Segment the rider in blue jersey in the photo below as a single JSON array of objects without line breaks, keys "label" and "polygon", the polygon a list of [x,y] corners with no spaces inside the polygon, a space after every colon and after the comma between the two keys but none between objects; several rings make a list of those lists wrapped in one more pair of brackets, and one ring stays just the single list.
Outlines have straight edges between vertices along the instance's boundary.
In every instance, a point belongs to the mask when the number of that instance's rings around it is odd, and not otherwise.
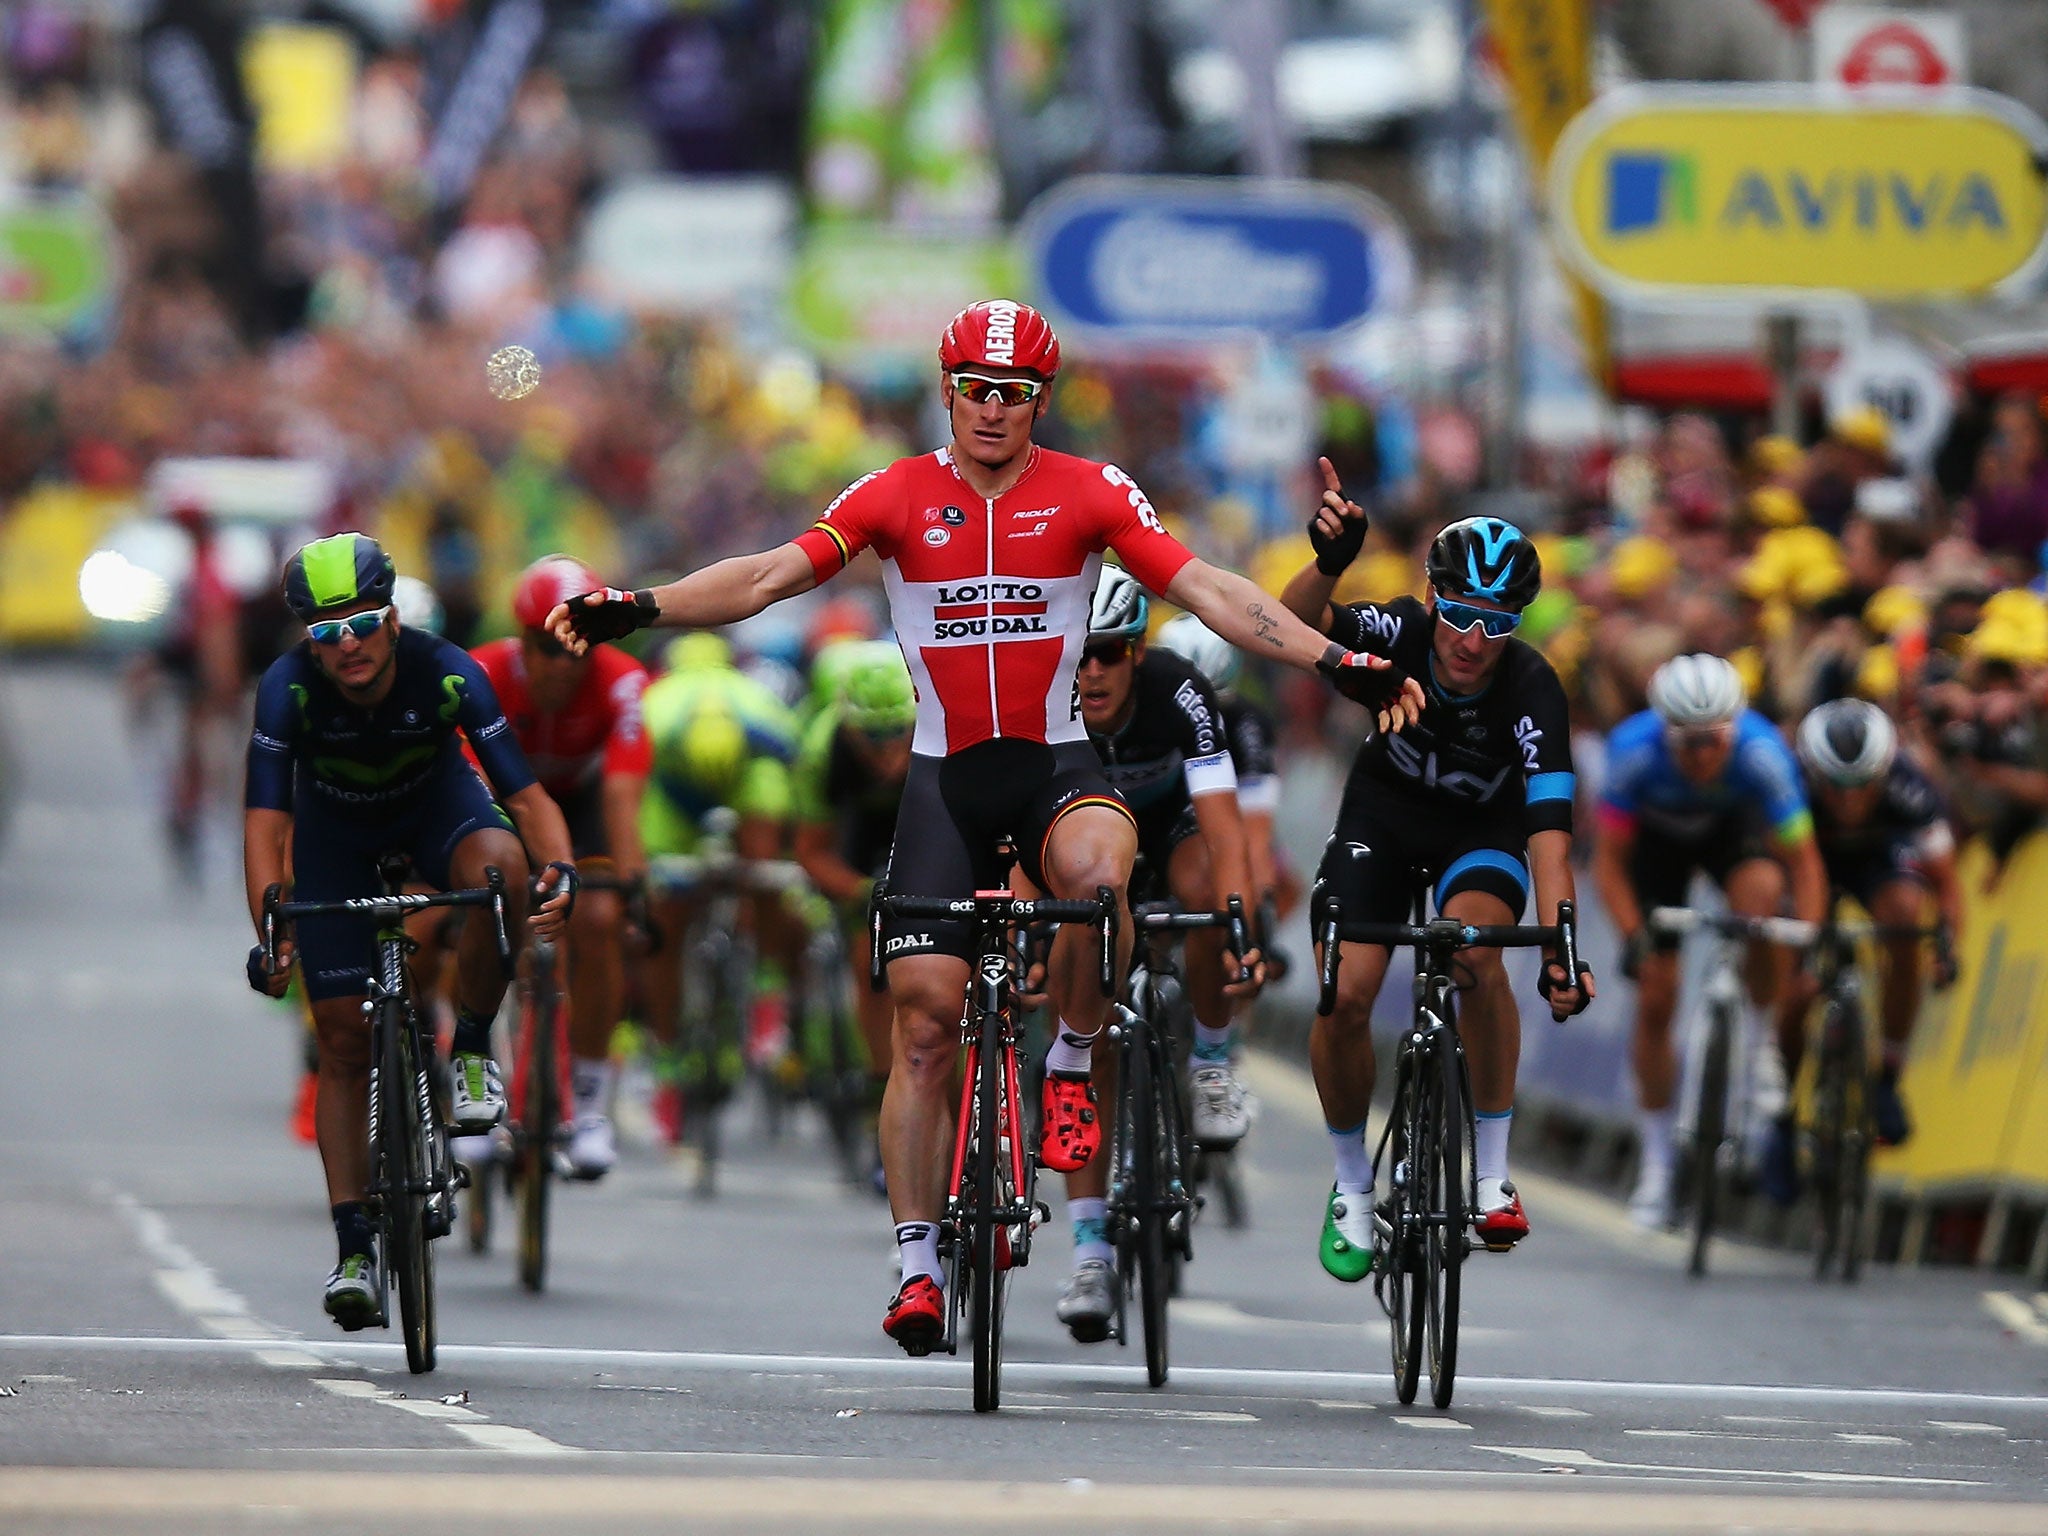
[{"label": "rider in blue jersey", "polygon": [[[1794,916],[1819,923],[1826,914],[1828,887],[1799,770],[1790,750],[1771,722],[1746,707],[1746,692],[1734,668],[1722,658],[1703,654],[1677,657],[1657,670],[1649,689],[1652,708],[1623,722],[1609,738],[1608,771],[1600,802],[1592,871],[1597,891],[1624,940],[1622,970],[1639,982],[1632,1059],[1638,1102],[1641,1161],[1630,1213],[1641,1226],[1661,1226],[1670,1219],[1677,1060],[1671,1037],[1679,981],[1678,940],[1649,933],[1646,915],[1657,906],[1684,906],[1695,870],[1719,883],[1733,912],[1754,917],[1780,914],[1789,888]],[[1768,1039],[1770,1012],[1788,980],[1793,957],[1779,946],[1756,944],[1745,968],[1754,1039]]]},{"label": "rider in blue jersey", "polygon": [[[480,665],[458,646],[420,629],[401,628],[393,603],[394,573],[388,554],[362,534],[346,533],[312,543],[291,556],[283,576],[286,603],[308,628],[308,639],[271,665],[258,686],[245,796],[245,871],[251,914],[260,929],[265,890],[288,881],[297,900],[336,900],[379,893],[378,857],[405,853],[420,879],[442,889],[482,886],[493,867],[506,873],[508,917],[526,917],[528,860],[543,866],[545,899],[531,917],[536,935],[553,939],[563,931],[576,888],[570,841],[560,812],[534,777]],[[292,958],[298,959],[318,1034],[319,1087],[316,1126],[341,1257],[326,1285],[325,1310],[350,1332],[376,1322],[379,1291],[369,1218],[363,1204],[367,1167],[368,1030],[362,1013],[377,925],[362,918],[305,919],[278,947],[279,970],[265,973],[259,948],[249,956],[250,984],[272,996],[284,993]],[[490,1028],[505,988],[490,923],[470,923],[458,943],[458,1022],[452,1053],[451,1116],[461,1130],[487,1130],[504,1112],[504,1097],[490,1053]],[[461,751],[465,734],[497,793],[496,801]]]}]

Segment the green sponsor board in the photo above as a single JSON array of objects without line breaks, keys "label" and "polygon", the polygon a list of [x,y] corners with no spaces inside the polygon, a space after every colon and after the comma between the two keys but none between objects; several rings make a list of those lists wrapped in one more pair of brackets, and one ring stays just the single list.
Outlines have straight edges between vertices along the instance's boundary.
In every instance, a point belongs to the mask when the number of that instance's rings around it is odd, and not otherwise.
[{"label": "green sponsor board", "polygon": [[920,233],[881,226],[828,224],[815,227],[805,239],[790,291],[790,317],[800,334],[839,365],[854,368],[892,368],[935,358],[940,331],[962,308],[980,299],[1021,296],[1023,265],[1007,238]]},{"label": "green sponsor board", "polygon": [[79,201],[21,202],[0,209],[0,331],[68,328],[103,300],[113,279],[114,266],[110,235],[105,221],[95,204]]}]

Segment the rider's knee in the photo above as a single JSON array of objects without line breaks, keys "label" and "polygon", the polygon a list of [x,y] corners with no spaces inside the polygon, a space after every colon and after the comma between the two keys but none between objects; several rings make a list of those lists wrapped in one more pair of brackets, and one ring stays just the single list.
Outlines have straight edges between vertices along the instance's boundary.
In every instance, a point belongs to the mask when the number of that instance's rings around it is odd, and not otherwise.
[{"label": "rider's knee", "polygon": [[370,1033],[357,1001],[347,1000],[339,1004],[317,1004],[314,1016],[320,1065],[335,1074],[352,1075],[367,1073],[370,1065]]}]

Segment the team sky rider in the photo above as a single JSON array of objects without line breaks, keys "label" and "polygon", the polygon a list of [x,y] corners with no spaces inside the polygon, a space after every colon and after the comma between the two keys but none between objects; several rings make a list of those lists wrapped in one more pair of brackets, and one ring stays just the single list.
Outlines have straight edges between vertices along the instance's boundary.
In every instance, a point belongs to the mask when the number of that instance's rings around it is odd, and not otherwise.
[{"label": "team sky rider", "polygon": [[[1083,719],[1107,780],[1135,815],[1144,872],[1139,900],[1165,893],[1187,911],[1218,910],[1250,889],[1235,774],[1215,693],[1189,663],[1174,654],[1144,646],[1150,601],[1130,574],[1107,564],[1100,571],[1077,681]],[[1257,988],[1259,956],[1254,948],[1242,958],[1251,973],[1240,981],[1239,957],[1228,953],[1221,929],[1188,932],[1184,942],[1186,988],[1196,1023],[1190,1062],[1190,1133],[1197,1142],[1220,1149],[1236,1144],[1249,1128],[1245,1096],[1232,1071],[1232,1002]],[[1066,1178],[1076,1264],[1056,1312],[1080,1343],[1106,1339],[1116,1304],[1113,1248],[1108,1239],[1105,1201],[1109,1172],[1103,1161],[1093,1161]]]},{"label": "team sky rider", "polygon": [[[1622,970],[1638,982],[1632,1049],[1642,1152],[1630,1216],[1642,1226],[1657,1227],[1670,1220],[1678,1060],[1670,1037],[1679,979],[1678,936],[1651,934],[1646,914],[1657,905],[1684,906],[1695,870],[1721,885],[1732,913],[1760,917],[1780,914],[1789,885],[1795,917],[1819,923],[1826,915],[1828,884],[1796,762],[1774,725],[1747,706],[1746,691],[1732,664],[1705,653],[1676,657],[1656,670],[1648,691],[1651,708],[1626,720],[1610,734],[1592,869],[1595,886],[1624,943]],[[1793,956],[1781,946],[1752,943],[1745,967],[1752,1038],[1767,1038],[1770,1011],[1784,989]],[[1775,1113],[1774,1092],[1767,1084],[1761,1107]]]},{"label": "team sky rider", "polygon": [[1285,962],[1274,947],[1280,912],[1298,898],[1298,887],[1283,862],[1273,834],[1282,790],[1275,753],[1276,730],[1267,710],[1235,689],[1243,654],[1191,615],[1181,614],[1161,626],[1156,644],[1190,662],[1217,693],[1237,782],[1237,797],[1244,825],[1251,889],[1257,899],[1255,938],[1272,981],[1285,974]]},{"label": "team sky rider", "polygon": [[[1851,895],[1876,923],[1914,928],[1923,925],[1931,893],[1945,940],[1937,950],[1934,982],[1943,988],[1954,982],[1953,941],[1962,919],[1954,852],[1955,844],[1939,792],[1924,774],[1897,750],[1897,731],[1883,710],[1864,700],[1842,699],[1821,706],[1807,715],[1796,732],[1795,747],[1810,800],[1817,845],[1833,892]],[[1898,1146],[1910,1137],[1910,1122],[1897,1085],[1922,994],[1922,945],[1913,938],[1894,938],[1880,944],[1882,1065],[1872,1087],[1871,1112],[1879,1141]],[[1805,1043],[1804,1019],[1817,983],[1803,971],[1788,986],[1778,1022],[1788,1081],[1796,1078]],[[1772,1139],[1790,1151],[1792,1139],[1787,1133]],[[1780,1191],[1792,1183],[1778,1168]]]},{"label": "team sky rider", "polygon": [[[1003,299],[971,305],[945,329],[939,357],[953,441],[944,450],[901,460],[856,482],[798,539],[764,553],[726,560],[656,591],[591,593],[551,617],[559,637],[580,645],[648,624],[730,624],[832,577],[870,545],[882,559],[894,626],[918,687],[919,719],[890,868],[893,891],[956,898],[999,883],[996,843],[1012,835],[1030,884],[1060,897],[1090,899],[1101,885],[1123,893],[1137,848],[1134,822],[1105,782],[1085,736],[1074,678],[1102,552],[1111,548],[1135,576],[1234,640],[1303,668],[1324,667],[1380,709],[1383,727],[1404,724],[1420,693],[1382,661],[1356,656],[1312,633],[1244,578],[1198,560],[1165,531],[1147,498],[1122,470],[1036,447],[1031,436],[1059,364],[1058,339],[1030,307]],[[959,1020],[973,938],[964,924],[892,923],[887,935],[894,1049],[881,1123],[883,1155],[904,1275],[883,1326],[912,1354],[928,1353],[944,1330],[936,1243],[954,1094]],[[1098,987],[1091,934],[1065,928],[1053,946],[1049,990],[1061,1023],[1048,1062],[1041,1157],[1057,1172],[1085,1166],[1100,1144],[1088,1074],[1107,1004]]]},{"label": "team sky rider", "polygon": [[[1574,781],[1567,696],[1545,657],[1513,636],[1523,610],[1541,589],[1540,563],[1534,544],[1510,523],[1482,516],[1453,522],[1436,537],[1427,560],[1431,599],[1337,606],[1330,601],[1337,580],[1361,548],[1368,522],[1361,506],[1344,498],[1333,466],[1324,458],[1325,495],[1309,529],[1316,557],[1287,585],[1285,603],[1348,648],[1371,648],[1426,682],[1427,703],[1417,723],[1399,735],[1370,738],[1359,750],[1317,876],[1317,889],[1345,922],[1405,922],[1419,875],[1433,875],[1436,910],[1471,925],[1519,922],[1534,886],[1539,923],[1555,924],[1560,902],[1574,898],[1571,852]],[[1334,1278],[1355,1283],[1372,1271],[1373,1174],[1365,1127],[1376,1073],[1369,1014],[1391,959],[1388,948],[1344,941],[1340,924],[1340,973],[1335,1010],[1312,1023],[1310,1057],[1337,1169],[1320,1241],[1321,1263]],[[1475,1114],[1476,1234],[1493,1250],[1508,1248],[1530,1230],[1506,1162],[1520,1049],[1520,1015],[1499,949],[1461,951],[1458,966],[1471,977],[1458,1022],[1469,1060]],[[1539,975],[1539,990],[1559,1021],[1584,1010],[1595,993],[1589,969],[1567,978],[1561,959],[1550,951]]]},{"label": "team sky rider", "polygon": [[[567,556],[551,554],[524,571],[513,593],[512,612],[520,634],[486,643],[474,650],[539,781],[562,810],[577,860],[608,859],[614,873],[629,883],[645,873],[637,818],[652,759],[640,708],[648,680],[644,666],[614,647],[582,656],[571,655],[544,627],[546,616],[561,600],[601,584],[588,566]],[[573,1118],[567,1160],[575,1177],[599,1179],[616,1163],[616,1139],[608,1111],[613,1084],[609,1044],[625,1003],[624,900],[615,889],[581,891],[570,927],[567,965]]]},{"label": "team sky rider", "polygon": [[[836,701],[821,708],[804,732],[793,774],[794,854],[820,893],[836,905],[847,924],[855,976],[868,975],[870,935],[865,916],[876,877],[886,866],[910,759],[917,707],[909,672],[899,649],[888,641],[841,641],[819,654],[841,672]],[[885,1075],[891,1056],[891,1013],[887,997],[860,984],[855,990],[861,1026],[876,1080]]]},{"label": "team sky rider", "polygon": [[[491,868],[506,872],[508,916],[526,917],[528,857],[544,868],[540,888],[549,895],[531,916],[536,936],[558,938],[569,920],[576,882],[567,828],[518,747],[487,677],[469,654],[437,636],[400,626],[392,603],[393,563],[375,541],[352,531],[309,544],[289,558],[283,576],[285,602],[308,629],[308,639],[275,662],[259,682],[247,769],[244,852],[249,907],[259,931],[265,891],[286,880],[288,850],[294,898],[333,901],[378,893],[377,857],[403,851],[419,877],[442,890],[482,886]],[[368,1032],[363,1012],[376,931],[371,920],[309,917],[278,945],[279,969],[265,974],[260,946],[248,958],[250,984],[273,997],[284,993],[292,959],[297,958],[319,1036],[318,1137],[340,1253],[324,1292],[326,1311],[351,1332],[377,1322],[377,1261],[363,1201],[367,1171]],[[503,1115],[504,1097],[490,1053],[490,1028],[505,987],[490,923],[470,923],[458,944],[458,1016],[452,1054],[452,1118],[461,1130],[485,1131]],[[458,732],[465,733],[500,800],[495,802],[462,750]]]}]

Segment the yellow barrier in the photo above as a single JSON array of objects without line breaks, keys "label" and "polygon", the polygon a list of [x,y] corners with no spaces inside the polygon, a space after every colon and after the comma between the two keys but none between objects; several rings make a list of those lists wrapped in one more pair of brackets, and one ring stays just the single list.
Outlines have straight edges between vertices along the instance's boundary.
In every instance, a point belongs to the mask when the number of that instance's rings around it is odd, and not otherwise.
[{"label": "yellow barrier", "polygon": [[2048,1191],[2048,1061],[2048,886],[2048,834],[2036,833],[2020,843],[1988,892],[1991,858],[1979,842],[1966,845],[1959,860],[1966,924],[1959,952],[1961,976],[1949,993],[1929,996],[1916,1027],[1912,1053],[1900,1083],[1916,1127],[1908,1146],[1880,1153],[1872,1166],[1881,1179],[1906,1193]]},{"label": "yellow barrier", "polygon": [[69,645],[85,640],[92,624],[79,595],[79,569],[117,513],[130,505],[128,498],[62,483],[41,485],[27,493],[0,522],[0,644]]}]

